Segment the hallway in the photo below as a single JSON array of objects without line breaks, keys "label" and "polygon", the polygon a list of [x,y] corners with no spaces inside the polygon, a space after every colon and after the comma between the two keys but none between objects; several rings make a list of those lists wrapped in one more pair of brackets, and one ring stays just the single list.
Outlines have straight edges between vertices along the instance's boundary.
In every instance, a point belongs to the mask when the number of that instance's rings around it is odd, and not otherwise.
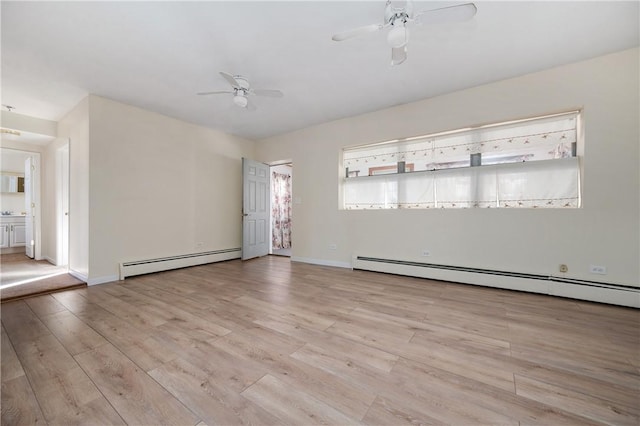
[{"label": "hallway", "polygon": [[7,300],[23,297],[29,295],[49,292],[64,288],[73,287],[85,284],[80,280],[67,273],[67,268],[63,267],[58,267],[44,260],[36,261],[29,258],[23,253],[0,255],[0,298],[3,302]]}]

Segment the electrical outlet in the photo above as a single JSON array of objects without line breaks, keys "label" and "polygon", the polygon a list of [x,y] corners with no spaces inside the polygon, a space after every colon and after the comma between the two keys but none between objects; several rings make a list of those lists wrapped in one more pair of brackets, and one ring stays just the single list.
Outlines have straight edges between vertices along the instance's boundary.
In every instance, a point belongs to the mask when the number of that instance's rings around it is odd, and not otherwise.
[{"label": "electrical outlet", "polygon": [[565,264],[560,264],[559,267],[559,272],[564,273],[568,272],[568,266]]},{"label": "electrical outlet", "polygon": [[337,244],[333,243],[332,243],[328,245],[329,250],[337,250]]},{"label": "electrical outlet", "polygon": [[590,265],[589,270],[590,273],[595,274],[605,275],[607,274],[607,270],[606,266],[592,265]]},{"label": "electrical outlet", "polygon": [[430,251],[426,249],[423,249],[421,255],[424,257],[429,257],[430,255]]}]

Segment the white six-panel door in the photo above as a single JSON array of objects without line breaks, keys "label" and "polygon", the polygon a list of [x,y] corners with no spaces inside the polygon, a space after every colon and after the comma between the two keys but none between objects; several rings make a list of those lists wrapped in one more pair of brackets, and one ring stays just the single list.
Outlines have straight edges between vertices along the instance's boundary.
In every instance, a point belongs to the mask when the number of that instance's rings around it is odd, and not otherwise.
[{"label": "white six-panel door", "polygon": [[270,216],[269,212],[270,198],[269,171],[269,166],[265,164],[244,158],[243,159],[243,232],[242,259],[245,260],[261,256],[267,255],[269,251],[269,220]]}]

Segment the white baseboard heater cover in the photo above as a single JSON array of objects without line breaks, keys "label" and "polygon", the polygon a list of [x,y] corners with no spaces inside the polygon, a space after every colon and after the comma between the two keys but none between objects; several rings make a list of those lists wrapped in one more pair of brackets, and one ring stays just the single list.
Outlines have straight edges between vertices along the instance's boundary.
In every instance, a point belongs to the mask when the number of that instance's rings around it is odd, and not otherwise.
[{"label": "white baseboard heater cover", "polygon": [[360,256],[354,256],[352,260],[353,269],[357,269],[446,281],[523,291],[611,304],[630,307],[640,308],[640,288],[634,287],[552,276],[510,272],[416,262]]},{"label": "white baseboard heater cover", "polygon": [[241,248],[226,249],[167,257],[127,262],[120,263],[119,268],[119,279],[123,280],[127,277],[193,266],[240,258],[241,256]]}]

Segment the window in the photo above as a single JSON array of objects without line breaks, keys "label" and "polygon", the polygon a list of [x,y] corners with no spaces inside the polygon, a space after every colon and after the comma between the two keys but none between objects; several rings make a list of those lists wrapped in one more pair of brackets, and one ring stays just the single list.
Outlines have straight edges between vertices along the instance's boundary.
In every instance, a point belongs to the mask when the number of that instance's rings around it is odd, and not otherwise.
[{"label": "window", "polygon": [[505,207],[556,208],[580,206],[579,185],[579,166],[576,154],[579,112],[570,112],[473,128],[358,147],[343,149],[344,180],[343,197],[344,209],[443,208]]}]

